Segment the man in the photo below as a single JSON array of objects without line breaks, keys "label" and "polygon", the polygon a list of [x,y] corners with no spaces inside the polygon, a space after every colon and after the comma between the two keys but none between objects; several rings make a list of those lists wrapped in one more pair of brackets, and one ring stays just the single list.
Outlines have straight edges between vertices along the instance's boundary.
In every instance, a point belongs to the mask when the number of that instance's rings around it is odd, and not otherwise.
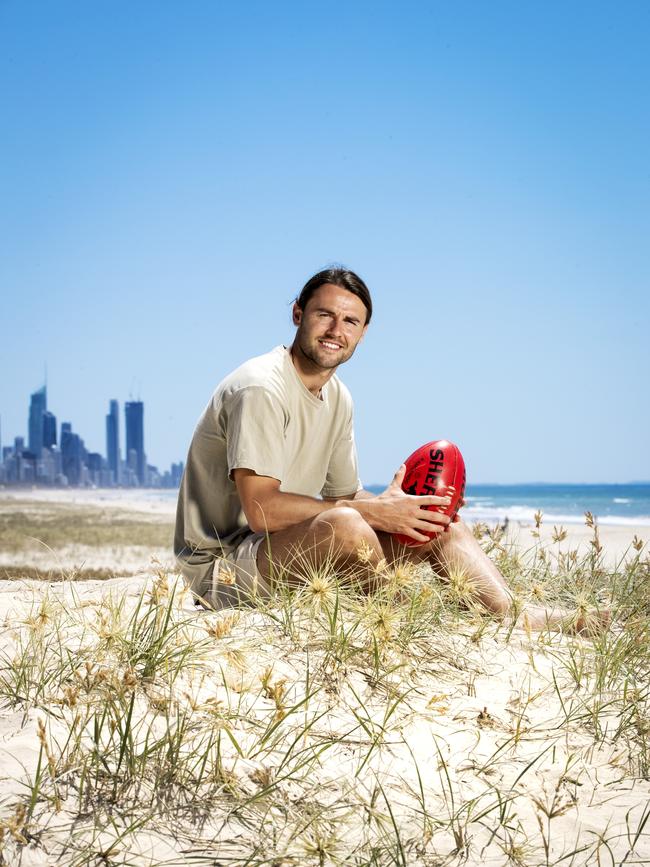
[{"label": "man", "polygon": [[[363,490],[358,478],[351,395],[335,374],[339,366],[349,359],[365,336],[373,312],[368,286],[353,272],[339,267],[319,272],[306,283],[293,306],[294,341],[289,349],[283,346],[245,363],[221,382],[198,423],[190,447],[179,496],[174,549],[182,572],[196,596],[215,608],[236,604],[246,597],[268,595],[277,579],[296,585],[302,581],[306,562],[313,568],[326,561],[364,577],[370,590],[381,578],[381,561],[391,562],[398,556],[421,562],[428,559],[444,569],[446,562],[463,569],[482,603],[495,614],[504,614],[512,608],[512,598],[501,575],[464,524],[423,506],[445,506],[448,497],[408,495],[402,491],[403,465],[384,492],[376,497]],[[532,627],[541,627],[566,615],[532,608],[527,613]],[[400,533],[425,544],[414,548],[396,545],[392,533]]]}]

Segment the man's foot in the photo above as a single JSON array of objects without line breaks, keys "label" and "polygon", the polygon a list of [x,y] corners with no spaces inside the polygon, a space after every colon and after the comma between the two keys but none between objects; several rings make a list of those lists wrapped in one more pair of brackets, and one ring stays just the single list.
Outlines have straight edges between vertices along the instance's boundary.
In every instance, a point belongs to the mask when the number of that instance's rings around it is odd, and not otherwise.
[{"label": "man's foot", "polygon": [[552,627],[560,627],[569,633],[590,636],[595,636],[607,630],[611,624],[611,612],[607,609],[594,609],[587,611],[559,609],[548,609],[536,606],[526,606],[520,613],[517,619],[519,623],[529,629],[535,631],[540,631]]}]

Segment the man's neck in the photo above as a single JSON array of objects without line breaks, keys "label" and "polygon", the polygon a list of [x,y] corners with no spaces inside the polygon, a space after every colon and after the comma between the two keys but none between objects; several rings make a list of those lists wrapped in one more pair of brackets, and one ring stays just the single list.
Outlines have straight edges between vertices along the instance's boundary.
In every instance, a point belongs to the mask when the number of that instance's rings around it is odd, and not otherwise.
[{"label": "man's neck", "polygon": [[321,397],[322,389],[335,373],[336,368],[324,369],[317,365],[310,359],[305,356],[298,345],[294,342],[289,350],[292,361],[300,379],[311,393],[317,397]]}]

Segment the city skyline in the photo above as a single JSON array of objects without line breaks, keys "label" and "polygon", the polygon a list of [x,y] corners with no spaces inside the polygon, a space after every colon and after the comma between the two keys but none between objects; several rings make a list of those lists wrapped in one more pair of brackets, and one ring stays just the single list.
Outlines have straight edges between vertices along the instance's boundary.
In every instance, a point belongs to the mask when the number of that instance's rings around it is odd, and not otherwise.
[{"label": "city skyline", "polygon": [[30,394],[27,418],[27,447],[24,435],[14,435],[12,446],[4,443],[0,417],[0,484],[32,484],[48,486],[141,487],[178,487],[183,469],[183,462],[172,463],[169,470],[159,471],[157,466],[148,463],[145,448],[144,425],[144,402],[131,400],[124,402],[124,460],[121,459],[119,414],[119,399],[110,398],[106,418],[105,456],[99,451],[89,451],[81,434],[73,430],[72,421],[61,421],[60,433],[57,438],[57,416],[48,408],[46,383]]}]

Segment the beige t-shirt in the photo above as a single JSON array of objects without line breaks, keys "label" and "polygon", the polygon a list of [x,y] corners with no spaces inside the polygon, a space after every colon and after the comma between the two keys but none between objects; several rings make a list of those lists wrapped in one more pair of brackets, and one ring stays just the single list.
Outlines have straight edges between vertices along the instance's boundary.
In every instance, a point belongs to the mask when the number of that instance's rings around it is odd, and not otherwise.
[{"label": "beige t-shirt", "polygon": [[249,360],[224,379],[217,388],[199,421],[193,436],[179,493],[174,548],[181,569],[195,593],[202,595],[216,556],[227,556],[250,530],[231,476],[234,469],[245,468],[280,481],[280,490],[308,496],[346,497],[361,489],[353,431],[353,408],[350,393],[335,374],[323,388],[320,399],[310,393],[298,375],[287,348],[280,346],[266,354]]}]

